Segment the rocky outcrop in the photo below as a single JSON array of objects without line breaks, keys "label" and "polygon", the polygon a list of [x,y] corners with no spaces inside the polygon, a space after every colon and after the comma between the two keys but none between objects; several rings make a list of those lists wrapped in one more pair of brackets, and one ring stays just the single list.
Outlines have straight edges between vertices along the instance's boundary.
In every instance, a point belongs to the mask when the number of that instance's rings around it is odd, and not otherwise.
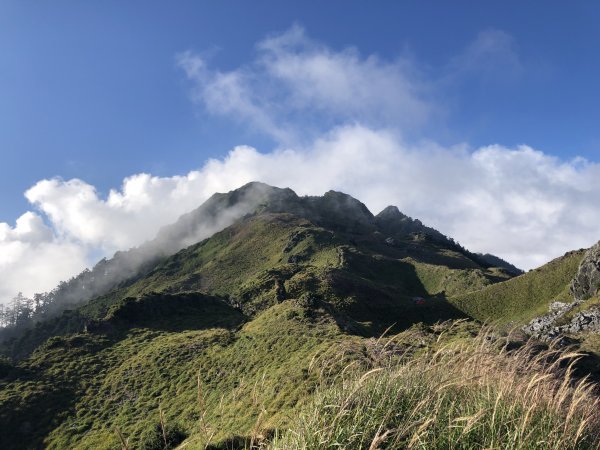
[{"label": "rocky outcrop", "polygon": [[557,326],[557,321],[579,304],[579,302],[570,303],[554,302],[550,304],[548,313],[535,318],[522,328],[524,332],[538,339],[546,340],[554,338],[560,334],[560,327]]},{"label": "rocky outcrop", "polygon": [[570,292],[574,299],[573,303],[554,302],[549,305],[549,312],[539,317],[534,318],[530,323],[523,327],[523,331],[538,339],[547,340],[555,339],[560,336],[585,332],[600,332],[600,307],[595,306],[575,314],[567,321],[564,316],[586,300],[600,293],[600,241],[586,252],[581,262],[577,273],[570,285]]},{"label": "rocky outcrop", "polygon": [[600,331],[600,309],[595,307],[578,313],[573,316],[570,323],[559,327],[559,332],[563,333],[571,333],[573,334],[583,332],[595,332]]},{"label": "rocky outcrop", "polygon": [[[535,338],[543,340],[552,340],[561,336],[570,335],[586,332],[600,332],[600,308],[594,307],[589,309],[575,314],[568,322],[561,325],[557,325],[558,320],[564,313],[557,312],[539,317],[531,321],[528,325],[524,327],[524,331]],[[575,303],[568,309],[570,310],[579,303]]]},{"label": "rocky outcrop", "polygon": [[600,290],[600,242],[599,242],[587,251],[582,261],[577,274],[573,280],[570,287],[571,293],[575,299],[581,301],[589,298],[597,294]]}]

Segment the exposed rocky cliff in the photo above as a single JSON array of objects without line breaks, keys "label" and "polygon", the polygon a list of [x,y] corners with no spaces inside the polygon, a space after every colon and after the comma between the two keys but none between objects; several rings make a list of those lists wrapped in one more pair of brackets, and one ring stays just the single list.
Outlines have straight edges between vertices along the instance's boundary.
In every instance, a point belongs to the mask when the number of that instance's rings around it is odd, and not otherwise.
[{"label": "exposed rocky cliff", "polygon": [[587,252],[581,264],[577,275],[573,280],[570,289],[573,296],[576,300],[584,300],[597,294],[600,290],[600,241]]}]

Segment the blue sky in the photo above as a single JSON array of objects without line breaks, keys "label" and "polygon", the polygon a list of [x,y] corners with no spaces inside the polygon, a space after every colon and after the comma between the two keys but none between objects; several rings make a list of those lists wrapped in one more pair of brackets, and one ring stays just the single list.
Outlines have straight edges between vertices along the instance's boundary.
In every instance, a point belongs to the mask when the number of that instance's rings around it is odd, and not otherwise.
[{"label": "blue sky", "polygon": [[301,194],[320,194],[331,188],[347,192],[364,201],[374,212],[391,203],[459,241],[473,251],[492,252],[528,270],[574,248],[589,246],[600,238],[600,137],[599,118],[600,78],[600,5],[596,2],[480,2],[412,1],[245,2],[67,1],[44,2],[3,0],[0,7],[0,301],[20,289],[29,294],[48,289],[112,252],[139,244],[217,191],[227,191],[254,179],[292,188]]},{"label": "blue sky", "polygon": [[336,49],[354,45],[363,55],[376,54],[385,59],[409,53],[429,77],[442,70],[483,30],[500,30],[510,35],[523,70],[517,75],[496,74],[492,80],[466,80],[453,84],[442,97],[448,114],[426,136],[447,144],[467,142],[475,147],[495,143],[509,146],[524,143],[566,159],[579,155],[594,160],[600,159],[600,136],[598,103],[600,96],[600,58],[596,57],[600,43],[600,8],[596,2],[432,2],[428,1],[388,2],[194,2],[64,2],[3,1],[0,5],[0,194],[0,220],[12,222],[28,207],[22,193],[39,179],[55,176],[84,178],[103,192],[119,185],[124,176],[146,170],[160,176],[182,173],[200,166],[208,157],[222,156],[235,145],[245,143],[267,150],[274,145],[267,137],[206,113],[190,103],[184,75],[175,63],[175,54],[187,50],[212,52],[212,63],[223,70],[234,68],[255,58],[255,43],[271,33],[287,30],[294,22],[302,25],[310,36]]}]

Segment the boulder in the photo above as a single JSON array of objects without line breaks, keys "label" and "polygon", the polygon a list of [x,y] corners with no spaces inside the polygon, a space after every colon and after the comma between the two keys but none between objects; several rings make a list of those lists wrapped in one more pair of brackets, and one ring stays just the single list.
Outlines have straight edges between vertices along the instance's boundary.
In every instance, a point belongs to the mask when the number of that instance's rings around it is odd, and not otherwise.
[{"label": "boulder", "polygon": [[573,280],[570,287],[570,292],[577,301],[585,300],[597,294],[600,290],[600,241],[587,251],[581,263],[577,274]]}]

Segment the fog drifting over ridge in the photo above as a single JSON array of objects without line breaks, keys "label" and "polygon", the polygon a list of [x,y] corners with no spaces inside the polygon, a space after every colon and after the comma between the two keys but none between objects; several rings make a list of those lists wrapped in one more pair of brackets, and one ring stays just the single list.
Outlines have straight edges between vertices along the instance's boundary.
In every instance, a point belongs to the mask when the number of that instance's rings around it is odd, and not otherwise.
[{"label": "fog drifting over ridge", "polygon": [[314,143],[311,148],[262,153],[248,146],[235,147],[223,160],[210,160],[199,170],[175,177],[154,177],[148,174],[137,174],[125,179],[122,187],[102,199],[92,186],[80,180],[42,180],[26,192],[26,196],[38,212],[26,212],[14,227],[0,224],[0,298],[22,291],[27,294],[50,289],[59,281],[73,275],[92,263],[92,256],[99,253],[109,256],[116,250],[136,246],[153,237],[161,227],[173,222],[182,214],[195,208],[215,192],[227,192],[255,179],[278,187],[290,187],[300,195],[320,195],[330,189],[346,192],[361,200],[375,213],[389,204],[456,239],[471,251],[493,253],[525,269],[535,267],[571,249],[589,246],[598,240],[600,186],[594,181],[600,178],[600,165],[582,161],[564,162],[527,147],[514,149],[492,146],[470,152],[464,149],[445,149],[434,146],[415,149],[403,146],[392,133],[358,126],[350,126],[337,129]]},{"label": "fog drifting over ridge", "polygon": [[[580,159],[565,161],[525,145],[513,148],[495,145],[474,149],[465,144],[447,148],[430,141],[406,142],[403,129],[422,126],[437,110],[428,81],[421,78],[410,59],[383,61],[374,56],[363,57],[354,49],[335,51],[306,37],[302,29],[295,27],[258,43],[256,60],[229,73],[211,69],[204,59],[187,51],[176,58],[192,84],[192,98],[209,113],[223,116],[272,137],[277,144],[274,150],[264,152],[249,146],[237,146],[222,159],[213,159],[185,175],[166,177],[138,174],[125,178],[121,187],[102,197],[86,180],[53,178],[39,181],[24,194],[33,207],[13,224],[0,223],[0,303],[20,291],[27,295],[52,289],[56,284],[115,251],[136,246],[155,236],[159,229],[198,206],[215,192],[226,192],[254,180],[280,187],[290,187],[300,195],[320,195],[331,189],[345,192],[364,202],[375,214],[389,204],[454,238],[471,251],[495,254],[524,269],[533,268],[572,249],[590,246],[600,238],[600,164]],[[482,33],[452,65],[454,72],[444,75],[448,78],[466,70],[473,74],[483,62],[487,71],[492,61],[515,73],[522,69],[509,37],[499,32]]]}]

